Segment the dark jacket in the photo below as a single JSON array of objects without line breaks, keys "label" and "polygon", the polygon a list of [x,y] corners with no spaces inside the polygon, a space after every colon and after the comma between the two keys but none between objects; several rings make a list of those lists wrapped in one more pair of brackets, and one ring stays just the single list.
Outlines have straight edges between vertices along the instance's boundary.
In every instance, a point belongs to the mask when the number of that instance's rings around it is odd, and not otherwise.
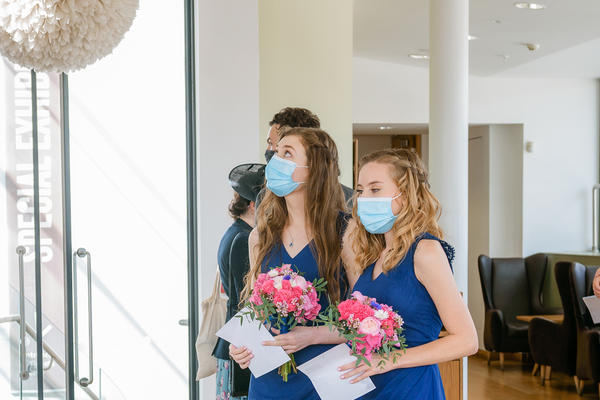
[{"label": "dark jacket", "polygon": [[[227,312],[226,320],[228,321],[238,312],[239,296],[244,286],[244,278],[249,269],[249,259],[248,238],[252,228],[251,226],[241,219],[237,219],[228,229],[222,237],[218,250],[218,263],[223,287],[228,297]],[[219,337],[212,355],[220,359],[229,359],[229,343]]]}]

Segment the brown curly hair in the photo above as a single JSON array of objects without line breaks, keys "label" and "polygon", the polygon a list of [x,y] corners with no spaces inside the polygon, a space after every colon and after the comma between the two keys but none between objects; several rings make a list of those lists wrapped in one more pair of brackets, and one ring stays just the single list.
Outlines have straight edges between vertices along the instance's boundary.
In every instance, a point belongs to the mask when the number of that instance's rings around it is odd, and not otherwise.
[{"label": "brown curly hair", "polygon": [[244,198],[234,191],[234,195],[228,207],[229,215],[235,220],[245,213],[250,205],[250,201]]},{"label": "brown curly hair", "polygon": [[[382,267],[384,272],[391,270],[403,259],[418,236],[427,232],[443,240],[443,233],[438,223],[441,212],[441,205],[430,189],[427,170],[417,153],[412,150],[396,148],[372,152],[362,157],[359,166],[359,171],[365,165],[372,162],[388,165],[391,175],[404,199],[403,206],[393,225],[394,241],[392,250],[386,253]],[[357,224],[357,228],[351,233],[352,247],[356,255],[356,260],[360,273],[369,265],[377,260],[385,247],[384,234],[370,234],[361,223],[357,213],[357,195],[355,195],[353,207],[353,218]]]},{"label": "brown curly hair", "polygon": [[[310,247],[317,260],[319,275],[327,280],[327,291],[332,302],[340,301],[341,251],[339,217],[341,212],[345,209],[343,193],[338,180],[339,169],[337,148],[335,143],[327,133],[319,129],[311,128],[293,128],[282,131],[281,137],[298,136],[306,151],[309,176],[306,186],[305,213],[308,227],[313,237]],[[246,276],[242,298],[248,298],[263,262],[275,246],[281,243],[282,232],[288,220],[288,212],[285,199],[267,190],[263,201],[257,211],[257,223],[258,241],[254,260],[250,260],[251,264],[250,270]]]},{"label": "brown curly hair", "polygon": [[320,121],[317,115],[316,115],[309,110],[304,108],[286,107],[273,116],[273,118],[269,123],[270,126],[276,124],[293,128],[297,127],[312,128],[320,128]]}]

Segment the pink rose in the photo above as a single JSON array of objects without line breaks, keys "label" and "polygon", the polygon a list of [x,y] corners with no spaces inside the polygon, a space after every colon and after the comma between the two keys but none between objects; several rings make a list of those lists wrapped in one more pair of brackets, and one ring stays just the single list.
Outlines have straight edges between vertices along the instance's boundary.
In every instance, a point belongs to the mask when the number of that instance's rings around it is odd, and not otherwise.
[{"label": "pink rose", "polygon": [[368,345],[369,349],[374,350],[379,349],[380,345],[381,347],[382,338],[380,334],[377,334],[373,335],[368,335],[364,337],[364,339]]},{"label": "pink rose", "polygon": [[351,296],[355,299],[362,303],[366,302],[367,299],[368,298],[363,295],[362,294],[362,293],[358,291],[354,291]]},{"label": "pink rose", "polygon": [[271,295],[275,292],[274,283],[272,280],[267,280],[269,281],[264,282],[261,289],[262,293],[269,294]]},{"label": "pink rose", "polygon": [[294,287],[299,287],[303,290],[305,290],[307,287],[308,286],[306,281],[302,276],[298,275],[291,279],[291,286]]},{"label": "pink rose", "polygon": [[371,335],[375,335],[379,334],[380,326],[381,328],[381,323],[378,319],[371,317],[365,317],[361,322],[357,331],[361,334]]}]

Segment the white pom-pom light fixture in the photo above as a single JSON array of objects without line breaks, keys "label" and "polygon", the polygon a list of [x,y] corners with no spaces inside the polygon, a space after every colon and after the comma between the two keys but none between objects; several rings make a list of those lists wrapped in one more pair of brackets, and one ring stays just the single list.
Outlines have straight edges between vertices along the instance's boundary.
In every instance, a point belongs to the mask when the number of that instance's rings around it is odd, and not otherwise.
[{"label": "white pom-pom light fixture", "polygon": [[27,68],[48,72],[68,72],[81,69],[108,55],[117,46],[131,26],[140,0],[0,0],[0,53],[12,62]]}]

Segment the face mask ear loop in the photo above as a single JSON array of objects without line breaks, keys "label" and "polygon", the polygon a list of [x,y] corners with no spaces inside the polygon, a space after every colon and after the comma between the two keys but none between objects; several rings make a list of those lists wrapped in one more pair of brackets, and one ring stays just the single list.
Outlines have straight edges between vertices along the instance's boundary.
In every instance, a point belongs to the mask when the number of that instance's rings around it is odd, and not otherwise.
[{"label": "face mask ear loop", "polygon": [[[300,166],[296,165],[296,168],[310,168],[307,166]],[[296,182],[299,184],[304,184],[307,182]]]},{"label": "face mask ear loop", "polygon": [[[392,198],[392,201],[398,198],[402,195],[401,191],[398,195]],[[400,213],[396,215],[394,215],[394,217],[398,217],[400,214]],[[391,203],[390,206],[391,208]],[[393,211],[392,214],[393,216]]]}]

